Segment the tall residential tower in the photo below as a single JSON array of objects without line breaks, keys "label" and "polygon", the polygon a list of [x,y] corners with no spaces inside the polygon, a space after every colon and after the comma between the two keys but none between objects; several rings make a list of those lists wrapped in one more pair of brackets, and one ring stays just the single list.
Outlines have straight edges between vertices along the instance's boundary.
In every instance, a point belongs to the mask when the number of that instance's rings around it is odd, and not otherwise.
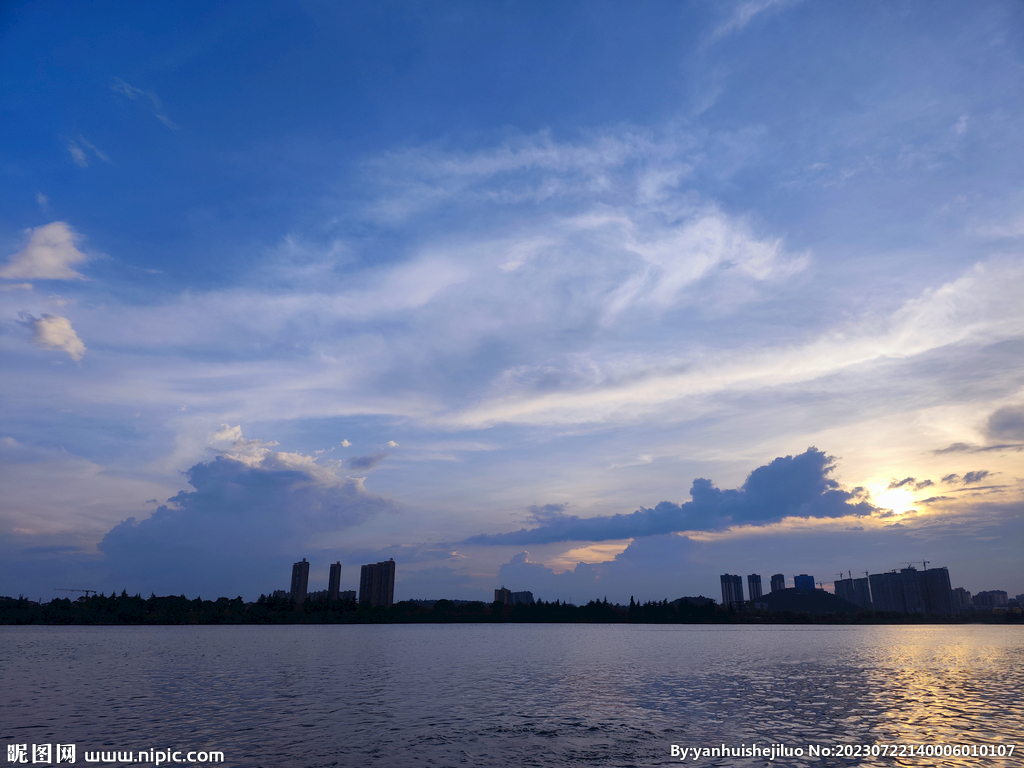
[{"label": "tall residential tower", "polygon": [[387,561],[361,566],[359,597],[359,603],[368,602],[371,607],[381,607],[387,608],[393,605],[395,573],[395,564],[393,558]]},{"label": "tall residential tower", "polygon": [[342,568],[340,561],[330,566],[329,578],[328,597],[328,601],[337,601],[340,597],[340,585]]},{"label": "tall residential tower", "polygon": [[309,569],[309,564],[304,557],[301,562],[294,563],[293,566],[290,597],[295,604],[300,605],[306,600]]}]

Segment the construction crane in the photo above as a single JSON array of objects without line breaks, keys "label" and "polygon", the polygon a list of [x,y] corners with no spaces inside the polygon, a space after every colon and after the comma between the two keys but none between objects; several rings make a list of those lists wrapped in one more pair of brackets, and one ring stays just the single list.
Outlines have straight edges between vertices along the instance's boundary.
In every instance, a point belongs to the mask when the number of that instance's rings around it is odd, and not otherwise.
[{"label": "construction crane", "polygon": [[842,572],[840,572],[836,574],[839,578],[841,580],[843,579],[843,575]]},{"label": "construction crane", "polygon": [[87,598],[92,594],[98,594],[97,590],[78,589],[54,588],[56,589],[54,591],[81,592],[83,592]]},{"label": "construction crane", "polygon": [[905,564],[909,566],[915,565],[919,563],[923,565],[924,569],[927,570],[927,566],[930,561],[923,560],[921,561],[901,561]]}]

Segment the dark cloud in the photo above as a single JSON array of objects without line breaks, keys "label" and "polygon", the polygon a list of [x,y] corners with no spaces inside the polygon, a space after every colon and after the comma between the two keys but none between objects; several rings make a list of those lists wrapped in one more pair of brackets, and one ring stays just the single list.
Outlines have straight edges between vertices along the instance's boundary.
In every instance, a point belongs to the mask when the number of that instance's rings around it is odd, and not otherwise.
[{"label": "dark cloud", "polygon": [[991,475],[990,471],[985,470],[978,470],[965,473],[962,477],[958,474],[952,473],[942,477],[941,481],[945,484],[950,485],[955,485],[959,484],[968,485],[974,484],[980,482]]},{"label": "dark cloud", "polygon": [[63,545],[53,545],[49,546],[26,547],[22,551],[29,554],[53,554],[76,553],[80,551],[79,547]]},{"label": "dark cloud", "polygon": [[720,530],[736,524],[765,524],[778,521],[788,516],[830,518],[854,514],[868,515],[874,508],[857,493],[841,489],[837,481],[828,476],[835,469],[835,459],[812,447],[802,454],[777,458],[769,464],[755,469],[740,488],[724,490],[715,487],[710,480],[699,478],[694,480],[690,491],[691,501],[681,504],[665,501],[650,509],[642,507],[633,513],[591,518],[581,518],[552,510],[538,527],[505,534],[483,534],[466,540],[465,544],[526,545],[566,541],[598,541],[650,536],[686,530]]},{"label": "dark cloud", "polygon": [[565,511],[569,505],[568,503],[562,503],[558,504],[550,503],[543,505],[530,505],[527,509],[531,521],[535,523],[546,523],[552,520],[563,516]]},{"label": "dark cloud", "polygon": [[1024,406],[1008,406],[999,409],[990,415],[987,426],[987,432],[991,439],[1012,440],[1024,440]]},{"label": "dark cloud", "polygon": [[1004,443],[985,446],[980,446],[957,442],[945,448],[932,451],[937,455],[952,453],[976,453],[1006,451],[1014,451],[1019,452],[1024,446],[1024,444],[1016,443]]},{"label": "dark cloud", "polygon": [[907,477],[902,480],[898,481],[894,480],[889,484],[888,488],[889,490],[899,488],[904,486],[910,484],[916,483],[916,478],[912,477]]},{"label": "dark cloud", "polygon": [[263,581],[271,588],[286,588],[292,562],[311,552],[312,544],[330,533],[348,529],[394,507],[390,501],[366,491],[359,479],[341,478],[303,457],[269,452],[256,463],[248,463],[224,456],[194,466],[185,473],[194,490],[180,492],[146,519],[129,518],[109,531],[98,545],[115,580],[139,591],[234,594],[251,593],[254,584]]},{"label": "dark cloud", "polygon": [[956,442],[944,448],[933,451],[934,454],[938,455],[950,453],[972,452],[976,451],[976,447],[962,442]]},{"label": "dark cloud", "polygon": [[921,490],[925,488],[933,486],[934,482],[930,478],[919,482],[916,482],[914,486],[916,490]]},{"label": "dark cloud", "polygon": [[[1018,573],[1019,543],[1024,535],[1024,520],[1019,503],[978,504],[965,509],[965,515],[924,517],[897,523],[898,516],[886,520],[886,528],[817,526],[795,530],[763,530],[699,541],[674,534],[637,538],[617,557],[603,562],[581,564],[559,573],[521,552],[502,566],[493,586],[503,585],[513,590],[527,589],[546,600],[571,598],[578,603],[607,595],[610,600],[628,603],[631,594],[640,600],[669,598],[701,594],[720,600],[720,573],[742,574],[746,593],[746,574],[761,573],[765,588],[771,573],[808,573],[827,583],[839,569],[861,576],[863,571],[882,572],[898,567],[909,556],[926,558],[934,565],[948,567],[953,586],[963,586],[972,591],[989,588],[986,584],[1005,584],[1008,573]],[[980,558],[969,542],[976,540],[989,554]]]},{"label": "dark cloud", "polygon": [[[641,599],[677,598],[684,594],[680,581],[680,570],[693,565],[693,557],[701,546],[687,538],[672,534],[664,534],[637,539],[612,560],[594,564],[580,562],[571,570],[559,573],[540,563],[530,561],[528,552],[520,552],[498,570],[498,582],[514,590],[528,589],[534,592],[535,598],[547,600],[571,600],[578,604],[607,596],[627,603],[631,593]],[[717,592],[706,596],[720,599]]]},{"label": "dark cloud", "polygon": [[381,453],[351,458],[347,461],[349,468],[357,470],[371,470],[385,460],[389,454],[387,451]]},{"label": "dark cloud", "polygon": [[938,496],[930,497],[921,501],[920,503],[928,503],[940,501],[944,501],[952,499],[953,497],[942,496]]}]

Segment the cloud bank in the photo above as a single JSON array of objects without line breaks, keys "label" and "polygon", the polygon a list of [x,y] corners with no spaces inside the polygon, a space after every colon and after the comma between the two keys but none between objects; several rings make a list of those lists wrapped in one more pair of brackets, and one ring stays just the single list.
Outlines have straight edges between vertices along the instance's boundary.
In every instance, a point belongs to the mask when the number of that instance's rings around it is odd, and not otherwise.
[{"label": "cloud bank", "polygon": [[393,502],[366,490],[361,479],[342,477],[304,455],[273,451],[257,441],[240,441],[232,452],[195,465],[185,473],[193,490],[179,492],[145,520],[131,517],[110,530],[98,545],[112,574],[128,583],[159,591],[203,590],[225,594],[250,593],[257,574],[270,586],[283,581],[298,553],[308,552],[327,535],[352,528],[382,513],[397,511]]},{"label": "cloud bank", "polygon": [[836,466],[835,459],[812,447],[797,456],[780,457],[752,472],[740,488],[724,490],[715,487],[710,480],[699,478],[694,480],[690,491],[691,501],[680,504],[664,501],[652,508],[642,508],[630,514],[585,518],[565,514],[551,504],[543,509],[543,524],[535,528],[500,534],[484,534],[467,539],[463,543],[469,545],[525,545],[569,541],[594,541],[619,540],[685,531],[717,531],[736,525],[762,525],[779,521],[787,517],[831,518],[870,514],[875,508],[864,500],[862,489],[844,490],[829,476]]}]

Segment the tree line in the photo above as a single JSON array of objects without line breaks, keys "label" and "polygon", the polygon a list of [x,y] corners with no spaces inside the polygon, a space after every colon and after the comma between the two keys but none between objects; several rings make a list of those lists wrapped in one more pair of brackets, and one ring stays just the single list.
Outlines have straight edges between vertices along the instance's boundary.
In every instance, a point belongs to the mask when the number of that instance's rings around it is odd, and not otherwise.
[{"label": "tree line", "polygon": [[1020,613],[970,615],[947,619],[915,615],[868,612],[819,615],[785,612],[769,614],[723,608],[711,600],[701,603],[684,599],[640,602],[631,599],[628,607],[610,603],[606,598],[579,605],[558,601],[511,605],[479,602],[459,603],[441,599],[429,605],[406,600],[385,608],[320,597],[296,606],[289,598],[261,596],[256,602],[246,603],[241,597],[210,600],[172,596],[142,598],[124,591],[119,595],[94,595],[73,600],[57,598],[43,605],[23,598],[0,598],[0,624],[79,625],[296,624],[437,623],[623,623],[650,624],[724,624],[779,623],[799,624],[958,623],[966,621],[1021,622]]}]

